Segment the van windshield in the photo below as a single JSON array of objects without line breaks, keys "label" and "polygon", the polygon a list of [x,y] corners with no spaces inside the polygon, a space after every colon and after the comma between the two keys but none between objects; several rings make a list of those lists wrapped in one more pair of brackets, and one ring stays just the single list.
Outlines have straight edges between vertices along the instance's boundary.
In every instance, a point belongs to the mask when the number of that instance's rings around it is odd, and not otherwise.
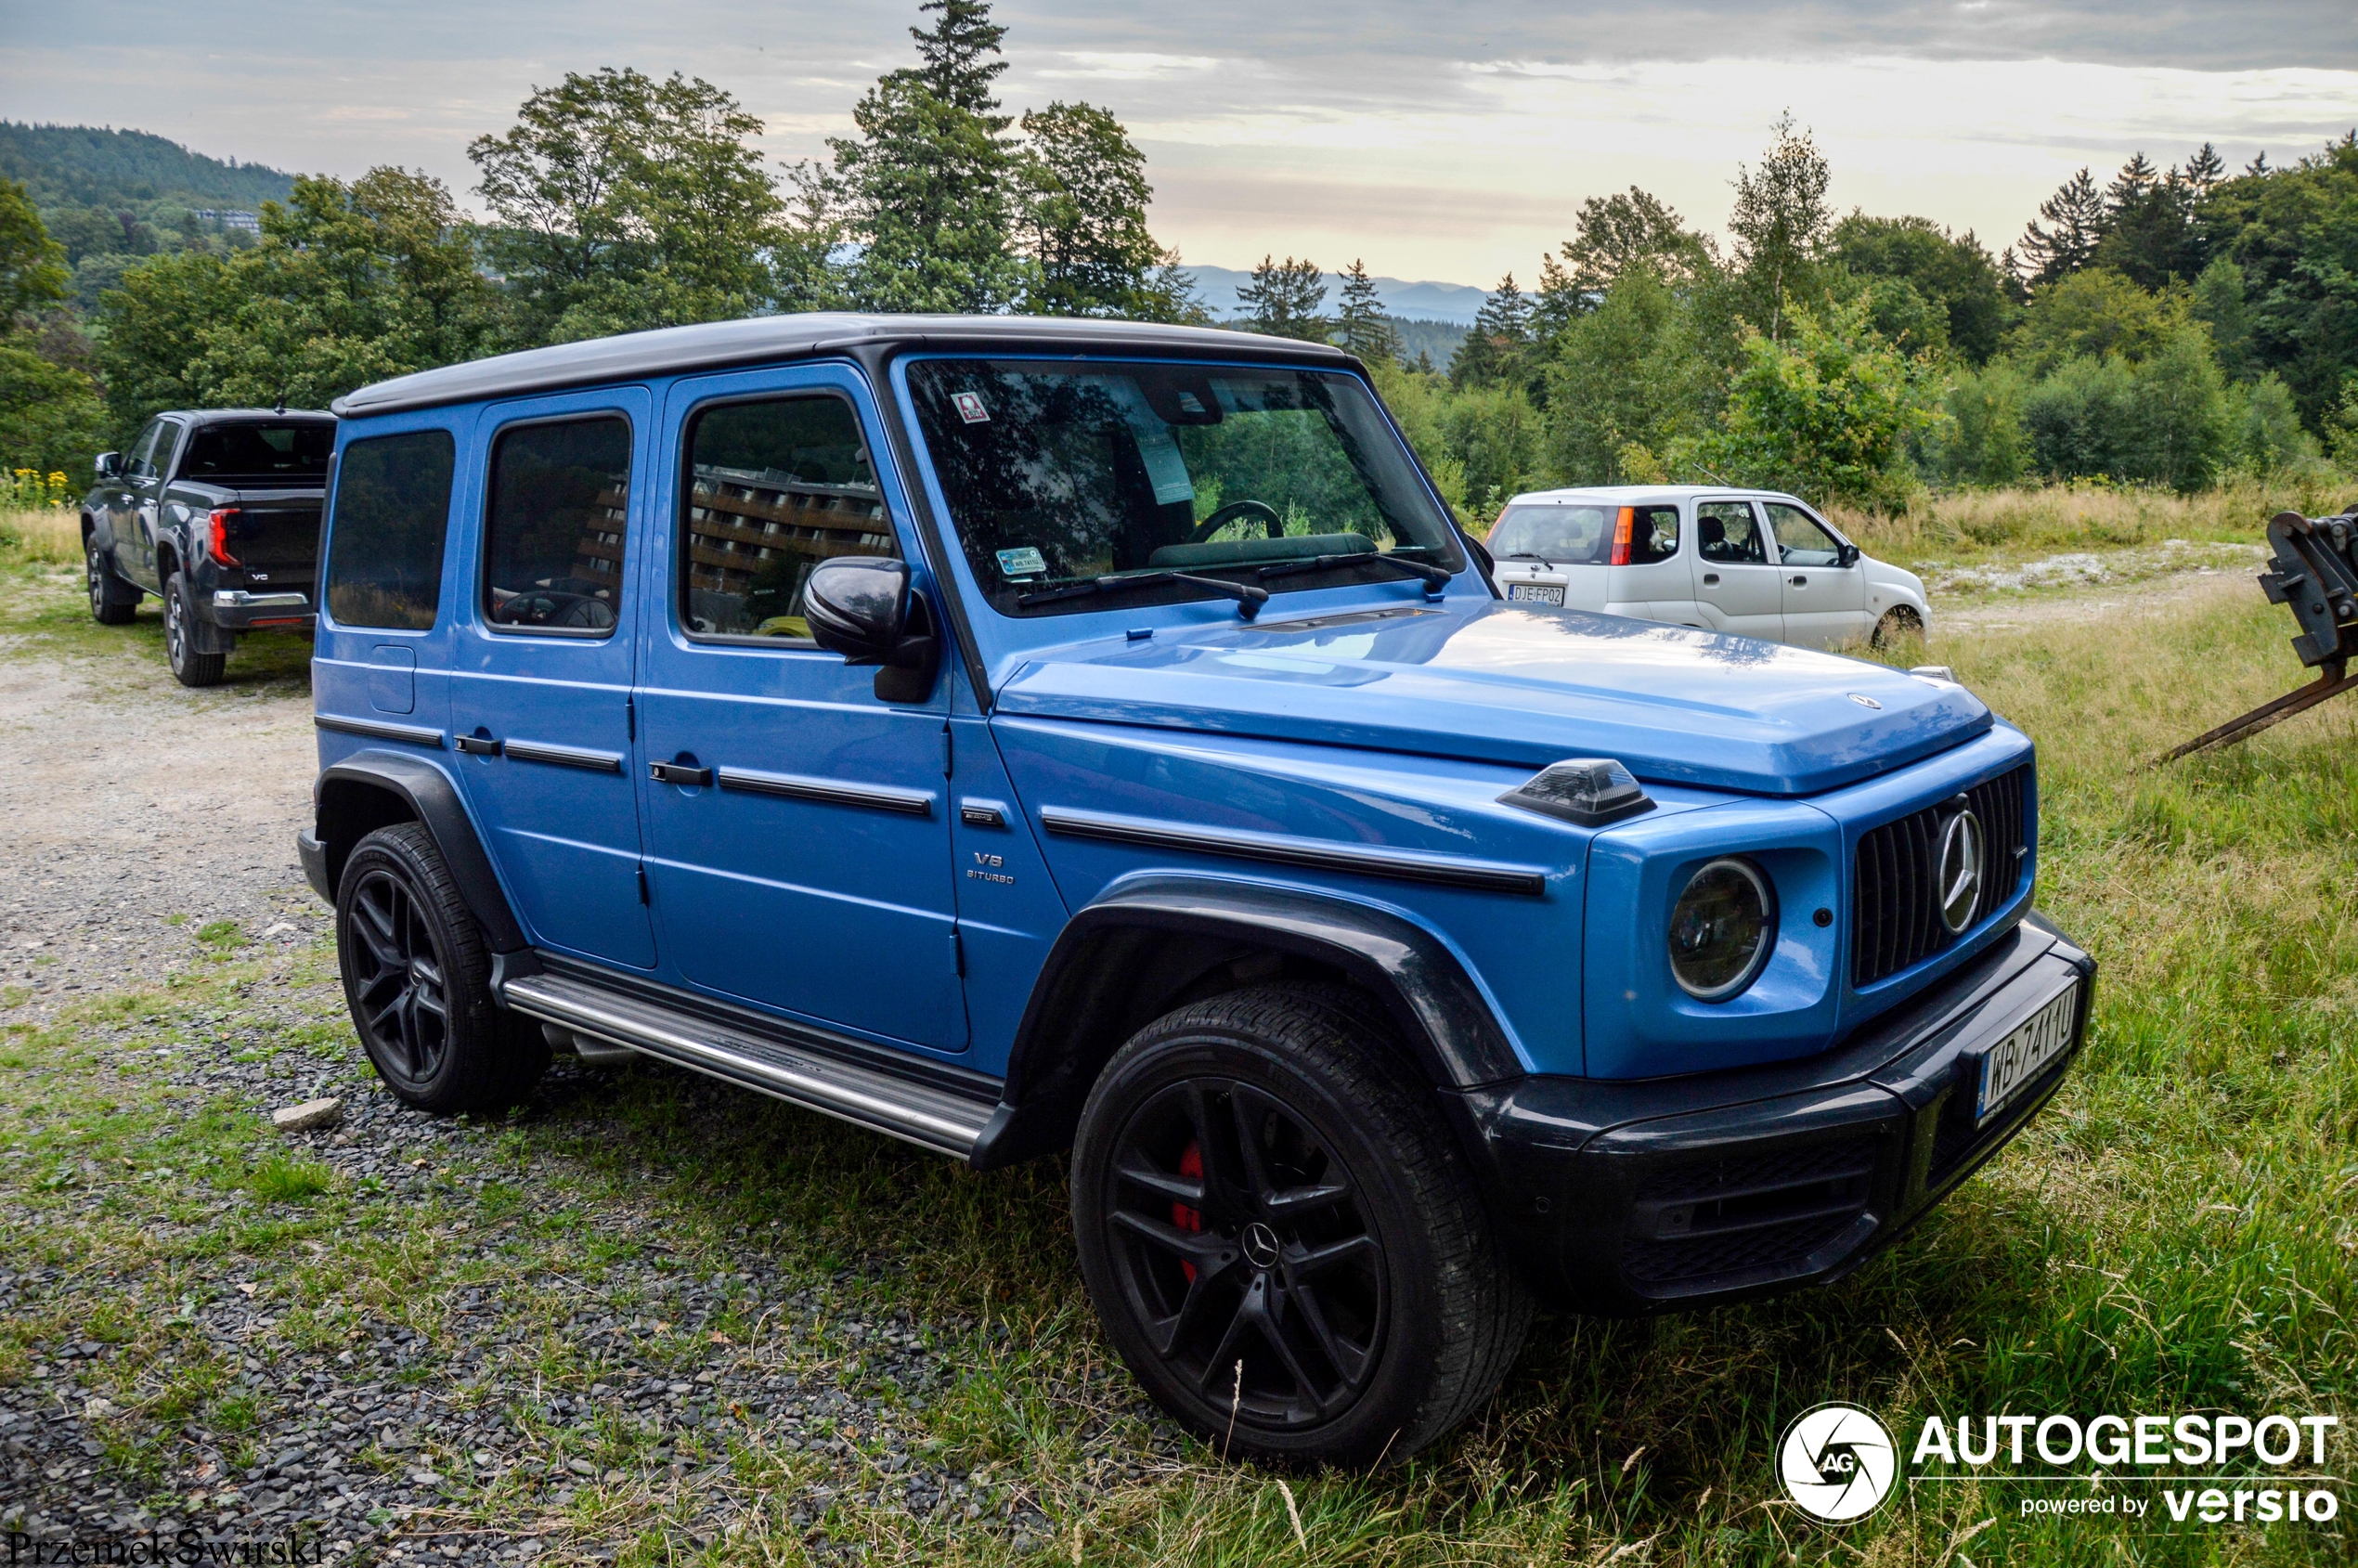
[{"label": "van windshield", "polygon": [[920,429],[971,567],[995,609],[1024,616],[1110,607],[1102,594],[1056,592],[1122,574],[1158,574],[1137,585],[1125,604],[1202,600],[1211,590],[1167,576],[1174,571],[1279,591],[1404,578],[1375,558],[1384,555],[1456,573],[1465,563],[1453,529],[1365,386],[1352,375],[1300,369],[1176,364],[934,359],[913,364],[908,377]]}]

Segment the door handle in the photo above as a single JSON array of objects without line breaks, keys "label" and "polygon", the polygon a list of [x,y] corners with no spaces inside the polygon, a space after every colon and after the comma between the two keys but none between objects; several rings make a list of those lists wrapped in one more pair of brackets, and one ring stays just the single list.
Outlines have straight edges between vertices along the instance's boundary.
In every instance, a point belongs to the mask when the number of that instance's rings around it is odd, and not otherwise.
[{"label": "door handle", "polygon": [[498,738],[484,734],[460,734],[455,737],[456,748],[464,754],[483,756],[496,756],[501,753],[502,744]]},{"label": "door handle", "polygon": [[709,767],[658,761],[649,763],[649,776],[657,782],[686,786],[710,785],[714,772]]},{"label": "door handle", "polygon": [[1717,586],[1721,580],[1718,573],[1705,573],[1702,580],[1705,586]]},{"label": "door handle", "polygon": [[1805,576],[1796,575],[1789,578],[1789,585],[1798,588],[1807,586],[1807,579]]}]

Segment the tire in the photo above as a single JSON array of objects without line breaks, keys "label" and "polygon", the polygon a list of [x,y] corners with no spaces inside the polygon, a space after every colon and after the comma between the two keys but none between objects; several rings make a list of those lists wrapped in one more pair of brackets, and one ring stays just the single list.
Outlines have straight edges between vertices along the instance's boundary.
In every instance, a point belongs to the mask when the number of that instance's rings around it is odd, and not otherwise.
[{"label": "tire", "polygon": [[521,1023],[494,1004],[489,985],[489,958],[479,928],[465,906],[428,829],[414,822],[372,831],[356,845],[343,868],[335,907],[339,968],[356,1029],[377,1073],[407,1106],[438,1114],[500,1111],[525,1098],[549,1063],[549,1050],[538,1028]]},{"label": "tire", "polygon": [[194,688],[209,687],[222,680],[227,655],[219,653],[198,653],[194,648],[195,610],[183,575],[175,572],[165,580],[164,601],[165,644],[168,664],[176,680],[185,686]]},{"label": "tire", "polygon": [[1406,1073],[1377,1014],[1340,986],[1266,986],[1233,992],[1171,1012],[1126,1043],[1094,1084],[1081,1119],[1071,1175],[1074,1225],[1084,1280],[1110,1341],[1147,1391],[1170,1415],[1224,1450],[1283,1464],[1359,1466],[1399,1461],[1434,1442],[1490,1397],[1519,1353],[1533,1313],[1530,1295],[1505,1265],[1475,1183],[1427,1087]]},{"label": "tire", "polygon": [[1924,630],[1923,617],[1911,606],[1898,605],[1885,612],[1877,624],[1872,636],[1872,646],[1879,650],[1890,649],[1907,637],[1922,638]]},{"label": "tire", "polygon": [[93,540],[85,539],[85,557],[90,610],[94,620],[101,625],[117,626],[131,622],[142,594],[139,590],[123,583],[115,576],[106,556]]}]

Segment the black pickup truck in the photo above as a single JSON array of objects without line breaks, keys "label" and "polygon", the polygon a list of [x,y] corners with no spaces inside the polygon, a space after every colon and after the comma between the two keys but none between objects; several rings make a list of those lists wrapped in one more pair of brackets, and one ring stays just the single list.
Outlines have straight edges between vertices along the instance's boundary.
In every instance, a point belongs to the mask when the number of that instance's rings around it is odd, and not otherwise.
[{"label": "black pickup truck", "polygon": [[96,482],[80,507],[91,613],[103,625],[125,624],[146,593],[163,601],[168,663],[177,680],[192,688],[218,682],[238,632],[261,627],[310,628],[316,619],[316,556],[325,480],[337,428],[333,414],[310,410],[227,409],[162,412],[146,423],[127,453],[99,453]]}]

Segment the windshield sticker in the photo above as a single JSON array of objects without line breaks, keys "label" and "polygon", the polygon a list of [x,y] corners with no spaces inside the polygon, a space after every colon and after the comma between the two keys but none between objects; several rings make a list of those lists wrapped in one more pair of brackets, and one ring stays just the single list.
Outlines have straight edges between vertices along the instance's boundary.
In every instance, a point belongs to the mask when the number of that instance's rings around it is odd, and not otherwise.
[{"label": "windshield sticker", "polygon": [[1168,429],[1160,427],[1137,433],[1138,448],[1153,489],[1154,499],[1160,506],[1194,500],[1196,493],[1177,443]]},{"label": "windshield sticker", "polygon": [[989,421],[990,418],[987,408],[979,394],[971,390],[953,393],[952,401],[963,421],[970,424]]},{"label": "windshield sticker", "polygon": [[1045,574],[1046,566],[1042,551],[1034,547],[1021,547],[998,551],[995,556],[1002,576],[1015,579]]}]

